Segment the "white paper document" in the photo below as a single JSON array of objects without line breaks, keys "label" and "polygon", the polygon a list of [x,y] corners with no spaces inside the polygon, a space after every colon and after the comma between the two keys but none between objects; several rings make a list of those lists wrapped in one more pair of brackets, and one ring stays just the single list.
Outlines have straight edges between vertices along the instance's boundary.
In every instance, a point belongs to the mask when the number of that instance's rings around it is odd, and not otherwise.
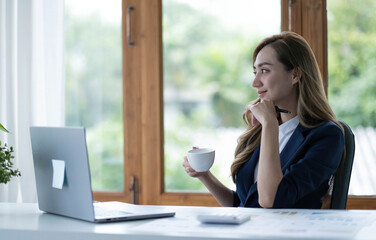
[{"label": "white paper document", "polygon": [[142,224],[132,229],[138,231],[157,232],[167,229],[171,232],[184,234],[197,235],[205,235],[206,233],[213,237],[213,233],[219,236],[231,238],[234,234],[239,238],[271,238],[296,239],[304,239],[308,238],[315,239],[352,239],[359,231],[363,227],[373,223],[376,219],[376,215],[360,211],[342,211],[330,210],[326,211],[320,210],[301,210],[243,209],[242,213],[249,213],[251,216],[251,220],[240,225],[208,224],[201,224],[196,218],[194,213],[190,216],[177,213],[175,218],[163,219]]}]

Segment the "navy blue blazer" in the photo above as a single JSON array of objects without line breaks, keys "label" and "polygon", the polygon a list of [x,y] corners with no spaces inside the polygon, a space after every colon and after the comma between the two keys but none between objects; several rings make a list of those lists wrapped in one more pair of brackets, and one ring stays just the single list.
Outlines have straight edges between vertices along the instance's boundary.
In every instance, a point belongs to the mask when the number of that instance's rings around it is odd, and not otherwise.
[{"label": "navy blue blazer", "polygon": [[[280,154],[280,158],[283,176],[276,193],[273,208],[302,208],[317,209],[321,208],[322,202],[322,198],[327,192],[329,187],[328,182],[337,169],[340,163],[344,148],[344,135],[341,129],[334,122],[325,122],[319,126],[311,129],[304,127],[299,123],[285,147]],[[234,206],[247,207],[261,207],[258,202],[258,196],[257,183],[254,182],[254,173],[256,165],[259,159],[260,145],[255,150],[250,158],[239,170],[236,176],[236,193],[234,190]]]}]

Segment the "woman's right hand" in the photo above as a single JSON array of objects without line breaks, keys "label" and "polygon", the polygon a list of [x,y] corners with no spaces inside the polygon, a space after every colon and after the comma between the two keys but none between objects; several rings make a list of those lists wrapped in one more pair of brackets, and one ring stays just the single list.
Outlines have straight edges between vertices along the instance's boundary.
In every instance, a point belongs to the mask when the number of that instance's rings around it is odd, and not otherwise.
[{"label": "woman's right hand", "polygon": [[209,171],[205,172],[196,172],[190,165],[188,161],[187,156],[185,156],[182,165],[184,168],[184,169],[186,172],[190,177],[199,178],[208,174]]},{"label": "woman's right hand", "polygon": [[247,115],[251,113],[252,115],[251,116],[251,122],[252,126],[257,125],[255,124],[259,123],[255,116],[251,112],[251,110],[250,110],[252,106],[258,104],[261,100],[260,98],[258,99],[254,102],[251,104],[247,105],[244,113]]}]

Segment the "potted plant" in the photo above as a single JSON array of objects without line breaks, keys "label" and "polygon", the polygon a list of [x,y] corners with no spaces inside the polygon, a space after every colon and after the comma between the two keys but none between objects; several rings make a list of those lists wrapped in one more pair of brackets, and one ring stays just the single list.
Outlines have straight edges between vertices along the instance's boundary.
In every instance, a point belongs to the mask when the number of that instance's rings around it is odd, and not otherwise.
[{"label": "potted plant", "polygon": [[[14,177],[21,176],[20,172],[18,169],[14,170],[12,168],[13,164],[11,160],[14,158],[13,153],[13,147],[8,148],[7,144],[5,143],[3,147],[1,140],[0,142],[0,184],[3,183],[5,184],[10,181],[11,177]],[[0,131],[4,132],[9,133],[9,132],[0,122]]]}]

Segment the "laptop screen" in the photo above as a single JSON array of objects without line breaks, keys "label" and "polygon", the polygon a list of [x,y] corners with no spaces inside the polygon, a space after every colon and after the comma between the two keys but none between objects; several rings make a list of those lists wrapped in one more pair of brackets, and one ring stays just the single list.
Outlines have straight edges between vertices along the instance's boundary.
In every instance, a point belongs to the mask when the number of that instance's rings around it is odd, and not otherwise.
[{"label": "laptop screen", "polygon": [[85,133],[85,129],[81,127],[31,127],[30,129],[32,148],[38,200],[40,210],[47,212],[90,221],[94,220],[93,202],[90,173],[88,159]]}]

